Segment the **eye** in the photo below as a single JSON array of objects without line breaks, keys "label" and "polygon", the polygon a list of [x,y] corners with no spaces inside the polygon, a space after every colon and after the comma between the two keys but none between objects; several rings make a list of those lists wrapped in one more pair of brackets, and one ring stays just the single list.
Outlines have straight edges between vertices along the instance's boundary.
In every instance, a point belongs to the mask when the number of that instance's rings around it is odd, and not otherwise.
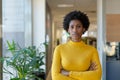
[{"label": "eye", "polygon": [[75,27],[73,26],[69,26],[73,29]]},{"label": "eye", "polygon": [[76,27],[78,28],[82,27],[80,26],[80,25]]}]

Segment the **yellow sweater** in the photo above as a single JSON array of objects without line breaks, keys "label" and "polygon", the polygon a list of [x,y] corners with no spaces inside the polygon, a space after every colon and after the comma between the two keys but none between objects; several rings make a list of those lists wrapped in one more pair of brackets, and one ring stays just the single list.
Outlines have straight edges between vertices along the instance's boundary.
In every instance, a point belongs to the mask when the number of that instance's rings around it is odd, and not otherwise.
[{"label": "yellow sweater", "polygon": [[[101,80],[101,67],[98,54],[97,50],[94,47],[86,45],[83,41],[77,42],[70,41],[64,44],[62,44],[56,47],[54,52],[52,66],[52,80]],[[88,71],[88,69],[92,62],[95,62],[97,65],[97,70],[92,71]],[[62,68],[68,71],[70,71],[69,76],[64,76],[62,73],[61,75],[61,70]]]}]

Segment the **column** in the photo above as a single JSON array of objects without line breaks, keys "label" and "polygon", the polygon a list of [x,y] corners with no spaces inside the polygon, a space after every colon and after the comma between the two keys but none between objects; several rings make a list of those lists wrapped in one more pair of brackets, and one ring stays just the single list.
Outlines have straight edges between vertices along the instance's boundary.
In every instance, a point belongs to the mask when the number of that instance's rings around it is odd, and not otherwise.
[{"label": "column", "polygon": [[33,22],[32,20],[33,24],[32,22],[33,26],[33,45],[40,46],[40,42],[41,43],[45,42],[45,19],[46,11],[45,13],[46,7],[45,9],[46,3],[46,1],[44,0],[32,0],[32,13],[33,11],[32,16]]},{"label": "column", "polygon": [[97,21],[98,25],[97,23],[98,29],[97,33],[98,31],[97,38],[97,47],[99,54],[100,59],[102,67],[102,80],[106,80],[106,55],[104,51],[104,48],[106,39],[105,34],[106,36],[106,30],[105,26],[106,28],[105,23],[105,1],[107,0],[97,0]]}]

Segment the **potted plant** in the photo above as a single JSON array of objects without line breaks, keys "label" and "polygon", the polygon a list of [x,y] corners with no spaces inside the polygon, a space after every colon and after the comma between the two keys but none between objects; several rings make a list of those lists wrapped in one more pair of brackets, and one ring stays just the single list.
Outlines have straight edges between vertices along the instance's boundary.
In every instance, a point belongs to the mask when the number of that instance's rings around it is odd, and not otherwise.
[{"label": "potted plant", "polygon": [[[37,74],[39,73],[40,74],[44,73],[45,75],[45,71],[42,67],[41,69],[41,66],[45,65],[44,62],[45,55],[45,51],[41,51],[39,46],[39,48],[37,48],[34,46],[30,46],[22,48],[17,44],[16,44],[13,40],[11,44],[8,40],[7,42],[8,47],[8,51],[10,51],[12,55],[11,57],[5,57],[1,58],[1,62],[2,60],[6,66],[9,68],[13,68],[11,69],[15,70],[16,74],[15,74],[10,71],[6,69],[8,68],[3,67],[3,71],[6,73],[10,74],[11,75],[15,77],[11,77],[11,79],[9,80],[29,80],[34,78],[38,80],[42,80],[42,78],[40,78]],[[42,45],[46,46],[45,45],[44,42]]]}]

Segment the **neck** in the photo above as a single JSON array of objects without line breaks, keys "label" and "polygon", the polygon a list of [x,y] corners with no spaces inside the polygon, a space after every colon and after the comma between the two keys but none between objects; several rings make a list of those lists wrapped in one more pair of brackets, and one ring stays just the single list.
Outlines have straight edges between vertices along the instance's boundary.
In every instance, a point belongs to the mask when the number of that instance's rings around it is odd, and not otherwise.
[{"label": "neck", "polygon": [[80,39],[70,39],[74,42],[80,42],[82,40]]}]

